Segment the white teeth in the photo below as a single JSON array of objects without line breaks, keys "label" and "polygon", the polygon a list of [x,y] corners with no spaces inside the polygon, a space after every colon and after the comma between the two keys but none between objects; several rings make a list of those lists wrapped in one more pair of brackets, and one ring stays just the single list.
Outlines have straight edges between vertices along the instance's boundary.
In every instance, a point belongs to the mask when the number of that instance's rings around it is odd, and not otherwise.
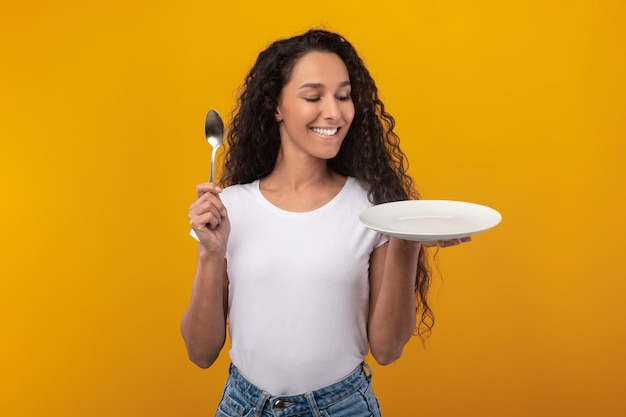
[{"label": "white teeth", "polygon": [[312,128],[313,131],[318,134],[327,136],[331,136],[336,134],[338,130],[338,128],[330,129],[316,128]]}]

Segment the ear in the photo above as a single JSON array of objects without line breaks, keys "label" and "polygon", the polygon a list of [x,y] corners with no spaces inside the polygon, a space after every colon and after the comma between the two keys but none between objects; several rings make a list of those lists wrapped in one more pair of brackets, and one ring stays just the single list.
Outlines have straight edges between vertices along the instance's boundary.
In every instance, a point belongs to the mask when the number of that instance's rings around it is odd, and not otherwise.
[{"label": "ear", "polygon": [[275,112],[275,118],[278,123],[282,122],[283,118],[281,113],[278,107]]}]

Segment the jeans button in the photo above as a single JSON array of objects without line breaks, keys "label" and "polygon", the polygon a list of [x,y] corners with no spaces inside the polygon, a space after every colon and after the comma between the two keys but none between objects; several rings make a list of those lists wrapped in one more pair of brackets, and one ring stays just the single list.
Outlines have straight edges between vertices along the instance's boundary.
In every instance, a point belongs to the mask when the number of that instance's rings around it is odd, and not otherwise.
[{"label": "jeans button", "polygon": [[283,400],[279,399],[276,399],[273,404],[274,408],[278,409],[279,410],[283,410],[285,407],[285,403]]}]

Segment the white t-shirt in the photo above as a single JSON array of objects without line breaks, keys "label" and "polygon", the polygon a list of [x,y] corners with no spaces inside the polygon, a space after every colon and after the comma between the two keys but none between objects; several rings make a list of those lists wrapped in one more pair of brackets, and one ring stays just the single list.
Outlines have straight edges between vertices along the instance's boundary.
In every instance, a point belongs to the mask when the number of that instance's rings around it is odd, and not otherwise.
[{"label": "white t-shirt", "polygon": [[229,329],[231,341],[230,357],[233,363],[245,377],[260,388],[274,395],[294,395],[321,388],[342,379],[357,367],[368,353],[367,328],[369,293],[368,269],[370,255],[374,249],[387,241],[387,237],[365,227],[359,220],[359,214],[372,205],[368,200],[366,191],[355,178],[349,177],[341,191],[323,207],[307,212],[289,212],[274,206],[260,193],[259,182],[228,187],[219,195],[229,212],[231,229],[226,256],[229,280]]}]

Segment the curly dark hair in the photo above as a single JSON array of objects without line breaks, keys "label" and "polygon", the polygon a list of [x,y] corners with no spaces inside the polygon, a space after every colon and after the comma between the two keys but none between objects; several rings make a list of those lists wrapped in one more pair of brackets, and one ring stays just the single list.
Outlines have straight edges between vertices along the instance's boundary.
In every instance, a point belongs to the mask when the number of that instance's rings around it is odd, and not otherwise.
[{"label": "curly dark hair", "polygon": [[[378,94],[377,86],[355,48],[341,35],[324,30],[310,30],[303,34],[274,42],[258,55],[256,62],[245,78],[230,123],[221,181],[222,186],[248,183],[263,178],[273,171],[280,145],[279,124],[276,120],[275,113],[283,86],[289,81],[293,70],[300,58],[311,52],[329,52],[338,55],[344,62],[348,71],[355,114],[348,132],[337,155],[328,161],[329,168],[342,175],[355,177],[369,189],[369,199],[373,204],[420,198],[413,185],[412,178],[407,174],[408,162],[399,145],[399,137],[394,133],[395,119],[385,111],[385,107]],[[434,324],[434,315],[428,303],[428,294],[431,278],[427,255],[422,246],[417,269],[416,292],[417,314],[419,318],[416,333],[424,341],[430,333]]]}]

